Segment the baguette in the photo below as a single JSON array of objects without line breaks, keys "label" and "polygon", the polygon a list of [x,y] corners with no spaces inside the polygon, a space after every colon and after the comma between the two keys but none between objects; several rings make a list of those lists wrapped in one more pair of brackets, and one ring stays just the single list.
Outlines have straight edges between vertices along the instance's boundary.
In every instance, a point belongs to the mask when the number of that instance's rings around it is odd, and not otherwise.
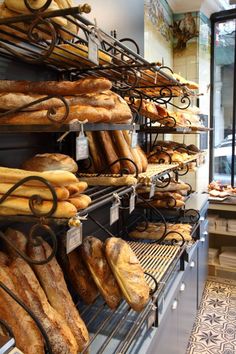
[{"label": "baguette", "polygon": [[142,164],[142,161],[138,151],[135,146],[135,148],[132,148],[131,145],[131,137],[128,131],[123,131],[123,134],[126,141],[130,149],[130,151],[133,157],[133,160],[137,166],[138,170],[138,174],[139,173],[145,172],[143,170]]},{"label": "baguette", "polygon": [[[16,340],[16,344],[19,349],[25,354],[33,354],[31,353],[43,354],[45,353],[44,349],[44,345],[42,337],[32,318],[25,312],[23,308],[19,305],[4,291],[0,288],[0,319],[5,320],[12,329]],[[0,281],[12,291],[15,295],[19,295],[17,290],[21,286],[18,281],[11,272],[9,268],[1,264],[0,269]]]},{"label": "baguette", "polygon": [[7,266],[10,264],[10,260],[9,256],[5,253],[0,251],[0,268],[2,265]]},{"label": "baguette", "polygon": [[113,275],[105,257],[103,244],[102,241],[92,236],[87,236],[84,240],[81,246],[81,251],[83,259],[87,266],[102,296],[110,308],[113,309],[117,308],[121,300],[121,294],[116,280]]},{"label": "baguette", "polygon": [[138,152],[141,159],[142,165],[142,171],[145,172],[146,172],[148,165],[148,161],[145,153],[140,146],[136,145],[138,146],[136,148]]},{"label": "baguette", "polygon": [[[79,313],[74,304],[67,288],[62,271],[55,257],[51,261],[44,265],[33,265],[33,268],[43,288],[52,307],[61,315],[65,322],[71,330],[76,340],[78,347],[80,353],[88,343],[89,339],[89,335],[86,327],[79,315]],[[35,260],[46,259],[51,253],[51,247],[44,241],[40,246],[36,247],[29,247],[28,252],[30,257]]]},{"label": "baguette", "polygon": [[[8,197],[5,201],[1,203],[1,205],[0,209],[3,207],[13,209],[17,211],[17,215],[31,215],[32,213],[29,204],[29,199],[25,198],[17,197]],[[77,212],[77,210],[75,206],[69,202],[65,201],[58,201],[56,210],[53,215],[53,217],[60,218],[69,218],[74,216]],[[39,214],[45,214],[47,213],[51,210],[52,206],[53,205],[51,201],[44,201],[40,204],[35,205],[35,208]]]},{"label": "baguette", "polygon": [[[106,160],[108,165],[112,164],[115,161],[119,158],[115,150],[115,147],[114,147],[112,138],[109,133],[108,131],[99,131],[98,133],[97,131],[98,138],[100,142],[100,146],[103,148],[103,152],[102,156],[104,156]],[[119,161],[109,168],[111,173],[115,174],[119,174],[120,173],[121,165]]]},{"label": "baguette", "polygon": [[[7,228],[6,232],[5,230],[5,235],[18,249],[20,251],[25,254],[26,254],[27,240],[26,236],[21,232],[17,230],[9,228]],[[5,245],[7,250],[8,255],[13,259],[17,258],[18,256],[18,255],[11,246],[9,246],[5,241]]]},{"label": "baguette", "polygon": [[[12,196],[25,197],[31,198],[34,195],[38,195],[42,198],[46,200],[52,200],[53,198],[52,194],[49,189],[42,187],[27,186],[21,185],[11,193]],[[55,192],[58,200],[67,200],[69,197],[69,192],[67,188],[63,187],[54,187]],[[0,194],[5,194],[14,184],[12,183],[0,183]]]},{"label": "baguette", "polygon": [[[53,185],[56,186],[64,186],[68,185],[72,183],[76,183],[79,181],[78,180],[75,175],[69,172],[65,171],[34,172],[28,171],[12,168],[0,167],[0,179],[1,183],[15,183],[23,179],[24,178],[31,176],[37,176],[41,177],[45,179]],[[36,186],[43,186],[45,185],[41,182],[34,180],[26,182],[25,185]]]},{"label": "baguette", "polygon": [[66,189],[68,190],[70,197],[71,197],[76,194],[78,193],[82,193],[83,192],[88,188],[88,184],[86,182],[82,181],[79,182],[75,183],[74,183],[67,186]]},{"label": "baguette", "polygon": [[85,303],[89,305],[94,302],[98,295],[98,290],[94,281],[85,264],[82,259],[81,248],[73,251],[68,254],[66,270],[73,287],[80,296]]},{"label": "baguette", "polygon": [[106,240],[105,245],[105,252],[107,260],[110,265],[114,275],[125,298],[129,305],[136,311],[140,311],[144,308],[148,301],[149,297],[149,287],[145,279],[144,273],[142,268],[136,256],[128,244],[123,240],[119,238],[112,237]]},{"label": "baguette", "polygon": [[[115,130],[117,131],[112,131],[111,134],[114,140],[115,145],[117,148],[118,153],[119,157],[128,158],[133,161],[133,157],[131,153],[128,145],[122,133],[122,131],[119,131]],[[135,166],[129,161],[124,161],[121,163],[124,168],[128,170],[130,174],[136,173],[135,172]]]},{"label": "baguette", "polygon": [[103,177],[105,176],[98,177],[94,177],[90,176],[92,177],[82,177],[81,176],[80,181],[85,181],[87,182],[89,186],[116,186],[131,185],[135,185],[137,184],[137,180],[136,178],[132,176],[112,177]]},{"label": "baguette", "polygon": [[93,172],[100,172],[106,168],[106,165],[101,151],[101,147],[98,143],[97,138],[95,132],[87,131],[86,134],[89,144],[89,148],[92,159],[94,166],[95,171]]},{"label": "baguette", "polygon": [[[66,100],[69,106],[79,105],[88,106],[101,107],[109,109],[115,107],[115,102],[109,91],[103,93],[91,94],[72,96],[68,96],[64,97]],[[15,109],[24,105],[30,104],[36,100],[41,99],[45,97],[45,95],[34,94],[14,93],[0,93],[0,109],[5,110]],[[47,110],[51,108],[56,108],[63,107],[64,103],[59,99],[57,97],[53,97],[24,109],[23,111],[30,111]]]},{"label": "baguette", "polygon": [[19,258],[18,258],[11,264],[10,268],[12,272],[16,277],[20,285],[17,289],[21,298],[40,320],[47,334],[48,335],[53,354],[59,354],[63,353],[68,354],[78,354],[78,346],[76,340],[67,324],[66,324],[64,319],[49,303],[44,292],[31,268],[26,262]]},{"label": "baguette", "polygon": [[71,197],[70,197],[68,201],[75,206],[77,210],[83,209],[87,208],[92,201],[90,197],[86,195],[82,194],[76,194]]},{"label": "baguette", "polygon": [[6,93],[8,92],[13,93],[39,94],[54,95],[64,95],[62,96],[93,93],[106,91],[111,89],[112,83],[108,79],[104,78],[86,78],[75,81],[41,81],[37,82],[31,81],[20,81],[0,80],[0,93]]}]

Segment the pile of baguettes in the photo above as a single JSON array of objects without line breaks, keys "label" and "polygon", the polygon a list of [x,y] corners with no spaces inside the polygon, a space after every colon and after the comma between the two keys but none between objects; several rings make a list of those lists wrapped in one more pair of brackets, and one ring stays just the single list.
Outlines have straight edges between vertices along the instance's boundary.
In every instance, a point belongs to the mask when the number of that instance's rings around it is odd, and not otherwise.
[{"label": "pile of baguettes", "polygon": [[[26,161],[22,166],[23,169],[19,169],[0,167],[0,198],[16,183],[27,177],[36,176],[46,179],[54,188],[57,198],[57,208],[52,216],[56,218],[70,218],[76,215],[78,210],[86,208],[91,202],[91,198],[83,193],[89,185],[84,181],[80,181],[74,174],[77,170],[77,165],[75,161],[67,155],[59,154],[39,154]],[[35,203],[34,206],[38,213],[47,214],[51,209],[53,205],[53,196],[48,187],[43,183],[35,179],[31,179],[16,189],[0,205],[0,215],[33,215],[29,203],[29,199],[34,195],[39,195],[42,199],[42,203]]]},{"label": "pile of baguettes", "polygon": [[[163,208],[179,208],[184,206],[185,204],[185,198],[188,192],[189,192],[190,186],[187,184],[181,181],[175,181],[173,178],[168,185],[169,186],[167,186],[163,188],[156,186],[155,189],[154,196],[153,196],[151,201],[150,202],[154,207]],[[150,187],[148,186],[140,186],[137,190],[138,195],[140,195],[143,197],[148,199],[150,194]],[[167,182],[164,179],[163,183]]]},{"label": "pile of baguettes", "polygon": [[[75,81],[41,81],[37,82],[31,81],[18,81],[0,80],[0,111],[6,111],[12,109],[16,109],[48,95],[61,96],[66,100],[69,106],[69,112],[67,118],[63,123],[69,123],[76,120],[83,121],[87,121],[90,123],[129,123],[132,118],[131,110],[125,100],[115,93],[111,91],[112,82],[105,78],[96,78],[88,77]],[[49,114],[54,123],[60,123],[65,113],[65,109],[63,101],[56,97],[54,97],[31,106],[20,112],[9,115],[1,118],[0,124],[9,125],[20,125],[29,124],[35,125],[52,124],[52,122],[48,117],[48,110],[55,110]]]},{"label": "pile of baguettes", "polygon": [[[81,318],[68,290],[63,273],[55,257],[48,264],[30,266],[15,254],[10,247],[6,245],[6,253],[0,252],[0,281],[18,296],[31,310],[39,320],[48,336],[53,354],[77,354],[83,350],[89,342],[89,335],[85,324]],[[149,300],[149,288],[145,280],[143,271],[135,255],[126,242],[114,237],[106,240],[105,244],[93,237],[86,237],[79,251],[73,251],[69,256],[68,262],[69,266],[67,274],[71,279],[75,289],[86,303],[92,303],[98,295],[98,290],[110,308],[115,309],[119,304],[123,296],[134,310],[141,311]],[[0,289],[0,318],[6,321],[12,329],[16,339],[17,346],[26,354],[44,354],[44,343],[41,335],[33,320],[10,296]],[[28,244],[25,236],[19,230],[7,229],[6,235],[22,252],[26,252],[33,260],[43,260],[51,254],[51,248],[44,240],[41,245],[34,247]]]},{"label": "pile of baguettes", "polygon": [[[26,15],[31,13],[29,9],[26,6],[24,0],[4,0],[2,4],[0,4],[0,19],[13,18],[17,17],[19,15]],[[30,28],[31,23],[24,21],[15,23],[15,28],[3,25],[0,26],[0,29],[7,33],[1,35],[2,39],[6,39],[12,41],[17,42],[23,39],[25,40],[29,40],[27,34]],[[58,16],[51,19],[51,20],[62,27],[62,29],[59,29],[60,36],[64,39],[69,39],[73,38],[73,34],[76,34],[78,31],[78,26],[76,25],[75,18],[73,22],[65,17]],[[71,7],[73,6],[73,1],[69,0],[52,0],[47,10],[48,11],[54,11]],[[34,33],[36,32],[40,39],[50,40],[53,36],[48,33],[49,29],[47,25],[41,23],[34,31]],[[29,1],[30,6],[36,10],[42,7],[45,3],[45,1],[39,0],[35,0],[33,1]]]},{"label": "pile of baguettes", "polygon": [[[175,224],[167,223],[167,228],[166,233],[169,233],[165,238],[166,241],[170,241],[174,240],[178,241],[182,241],[182,237],[178,234],[180,233],[183,237],[185,241],[192,241],[191,232],[192,227],[188,224],[178,224],[180,223]],[[129,236],[133,238],[144,239],[158,240],[162,237],[165,230],[165,225],[162,223],[148,223],[148,227],[144,230],[146,231],[141,231],[135,230],[129,233]],[[139,224],[140,228],[145,227],[145,223],[141,223]]]}]

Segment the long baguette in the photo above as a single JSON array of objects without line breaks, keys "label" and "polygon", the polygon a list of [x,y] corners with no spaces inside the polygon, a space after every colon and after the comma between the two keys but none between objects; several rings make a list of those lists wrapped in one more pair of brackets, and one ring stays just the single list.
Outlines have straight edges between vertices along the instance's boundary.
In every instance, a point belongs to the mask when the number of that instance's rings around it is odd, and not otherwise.
[{"label": "long baguette", "polygon": [[[40,172],[29,171],[18,169],[12,168],[0,167],[0,179],[1,183],[15,183],[23,179],[24,178],[31,176],[37,176],[41,177],[45,179],[49,182],[56,186],[65,186],[73,183],[77,183],[79,181],[78,180],[75,175],[69,172],[65,171],[60,171],[60,170]],[[27,182],[26,181],[25,185],[36,186],[44,186],[44,184],[43,183],[36,180],[31,180]]]},{"label": "long baguette", "polygon": [[[116,161],[119,158],[115,150],[115,147],[112,145],[114,144],[112,138],[109,133],[108,131],[99,131],[97,133],[100,144],[100,146],[102,146],[104,155],[108,164],[109,165]],[[121,167],[121,165],[119,161],[112,166],[110,168],[110,172],[115,174],[119,174]]]},{"label": "long baguette", "polygon": [[[29,204],[29,199],[25,198],[17,197],[9,197],[3,202],[2,203],[0,209],[3,207],[13,209],[17,211],[17,215],[28,215],[32,214]],[[60,218],[69,218],[74,216],[77,212],[77,211],[76,207],[72,204],[66,201],[58,201],[57,204],[57,208],[53,215],[53,217]],[[39,213],[44,214],[50,211],[53,205],[51,201],[44,201],[40,204],[35,205],[35,208]]]},{"label": "long baguette", "polygon": [[[22,185],[12,192],[11,196],[28,197],[30,197],[34,195],[38,195],[44,199],[47,200],[51,200],[53,199],[52,194],[47,188],[41,187],[26,186]],[[58,200],[67,200],[69,197],[69,192],[67,188],[63,187],[54,187]],[[5,194],[14,184],[12,183],[0,183],[0,194]]]},{"label": "long baguette", "polygon": [[[127,158],[133,161],[133,157],[131,153],[128,145],[123,135],[122,131],[119,131],[115,130],[117,131],[112,131],[111,134],[115,143],[115,145],[117,148],[118,153],[119,157]],[[136,172],[135,167],[130,161],[123,161],[121,165],[125,168],[132,174]]]},{"label": "long baguette", "polygon": [[[26,262],[19,258],[15,259],[10,266],[11,271],[17,278],[19,285],[17,288],[19,294],[21,298],[31,309],[39,319],[48,335],[53,354],[78,354],[78,346],[74,336],[63,318],[49,303],[44,292],[31,268]],[[30,352],[35,354],[35,351]]]},{"label": "long baguette", "polygon": [[[21,350],[26,354],[30,354],[35,353],[40,354],[44,354],[44,345],[42,337],[34,322],[30,316],[24,311],[22,307],[15,302],[6,292],[0,289],[0,318],[8,323],[12,329],[16,340],[16,344],[20,350]],[[16,284],[18,283],[17,280],[11,272],[9,268],[1,264],[0,271],[0,281],[11,290],[14,294],[18,296],[17,288]]]},{"label": "long baguette", "polygon": [[[7,228],[7,230],[5,232],[5,236],[7,236],[8,240],[12,242],[22,253],[26,254],[27,240],[26,236],[21,232],[15,229]],[[5,242],[5,246],[7,250],[8,255],[12,258],[17,258],[18,256],[17,254],[12,247]]]},{"label": "long baguette", "polygon": [[78,194],[76,195],[72,195],[74,196],[70,197],[68,201],[75,206],[77,210],[84,209],[88,207],[92,200],[91,199],[89,196],[82,194]]},{"label": "long baguette", "polygon": [[84,182],[79,181],[81,182],[74,183],[67,186],[66,188],[69,192],[70,196],[71,197],[76,194],[78,193],[82,193],[83,192],[88,188],[88,184],[87,183],[83,181]]},{"label": "long baguette", "polygon": [[[84,323],[80,317],[79,313],[74,304],[67,288],[62,271],[54,256],[54,258],[51,261],[44,265],[34,265],[33,268],[35,272],[38,277],[51,305],[63,318],[71,330],[78,344],[79,352],[83,350],[89,340],[89,337],[87,329]],[[28,250],[30,257],[35,260],[46,259],[51,253],[51,249],[49,245],[44,241],[41,246],[35,247],[30,247]]]},{"label": "long baguette", "polygon": [[143,171],[142,162],[141,157],[137,149],[131,147],[131,137],[128,131],[123,131],[123,134],[126,141],[129,147],[131,153],[133,157],[133,161],[136,163],[138,170],[139,173],[142,173]]},{"label": "long baguette", "polygon": [[[68,96],[64,97],[66,100],[69,106],[80,105],[99,107],[107,108],[109,109],[114,108],[115,104],[114,97],[111,96],[110,91],[105,92],[107,93],[93,94],[82,95]],[[24,105],[29,104],[39,99],[46,97],[45,95],[34,94],[14,93],[2,93],[0,96],[0,109],[5,110],[15,109]],[[45,110],[52,108],[63,107],[64,103],[58,98],[54,97],[33,105],[29,107],[24,109],[24,111],[28,111]]]},{"label": "long baguette", "polygon": [[86,78],[75,81],[41,81],[37,82],[31,81],[20,81],[0,80],[0,92],[7,93],[5,92],[16,93],[14,92],[30,94],[34,93],[38,94],[59,95],[72,95],[92,93],[101,92],[111,89],[112,83],[108,79],[104,78]]},{"label": "long baguette", "polygon": [[102,177],[81,177],[80,179],[81,181],[85,181],[87,182],[89,186],[98,186],[96,185],[105,186],[114,186],[131,185],[135,185],[137,184],[137,180],[136,178],[132,176],[112,177],[104,177],[100,176]]},{"label": "long baguette", "polygon": [[98,142],[98,140],[95,132],[87,131],[86,134],[89,144],[89,148],[93,163],[95,172],[99,172],[105,169],[106,165],[105,161],[104,161],[101,147]]},{"label": "long baguette", "polygon": [[136,148],[138,152],[142,162],[142,168],[143,172],[146,172],[148,165],[148,161],[146,155],[140,146],[136,145],[138,146]]}]

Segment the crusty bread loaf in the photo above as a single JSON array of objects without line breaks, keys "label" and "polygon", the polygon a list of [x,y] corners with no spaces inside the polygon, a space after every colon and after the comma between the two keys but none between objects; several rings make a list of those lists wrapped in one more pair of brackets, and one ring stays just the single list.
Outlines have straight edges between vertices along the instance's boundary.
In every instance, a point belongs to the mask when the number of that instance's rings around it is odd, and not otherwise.
[{"label": "crusty bread loaf", "polygon": [[[9,228],[6,229],[5,234],[10,241],[18,248],[18,250],[25,254],[26,254],[27,239],[25,235],[21,232],[15,229]],[[5,241],[5,246],[7,250],[7,253],[11,256],[9,257],[14,258],[18,257],[18,255],[10,245],[8,245]]]},{"label": "crusty bread loaf", "polygon": [[86,134],[87,138],[88,138],[90,154],[92,159],[95,171],[93,172],[100,172],[106,168],[106,164],[103,157],[101,146],[100,146],[95,132],[89,131],[87,131]]},{"label": "crusty bread loaf", "polygon": [[[18,293],[23,301],[26,303],[39,319],[47,334],[54,354],[78,354],[78,346],[74,336],[66,323],[64,318],[50,305],[43,290],[40,285],[35,275],[30,267],[26,262],[19,258],[18,258],[11,263],[10,269],[17,279],[19,285],[17,288]],[[32,351],[29,354],[36,352]]]},{"label": "crusty bread loaf", "polygon": [[70,196],[71,197],[76,194],[78,193],[82,193],[83,192],[88,188],[88,184],[86,182],[82,181],[79,182],[75,183],[74,183],[67,186],[66,188],[69,192]]},{"label": "crusty bread loaf", "polygon": [[6,266],[10,264],[10,260],[9,256],[5,253],[0,251],[0,268],[3,264],[4,265]]},{"label": "crusty bread loaf", "polygon": [[38,154],[26,161],[22,164],[22,169],[32,171],[37,171],[41,172],[55,170],[60,170],[75,173],[77,172],[78,168],[77,164],[70,156],[58,153],[46,153],[42,154]]},{"label": "crusty bread loaf", "polygon": [[[21,185],[21,186],[14,190],[11,194],[12,196],[25,197],[32,197],[33,195],[37,195],[46,200],[52,200],[53,198],[52,194],[48,188],[46,187],[38,187]],[[67,200],[69,197],[69,192],[67,188],[63,187],[54,187],[55,192],[58,200]],[[13,187],[14,183],[0,183],[0,194],[4,194],[12,187]]]},{"label": "crusty bread loaf", "polygon": [[[88,343],[89,337],[87,329],[84,323],[80,317],[79,313],[74,304],[66,285],[62,271],[55,257],[51,261],[46,264],[42,265],[33,265],[33,268],[46,294],[51,305],[62,317],[71,330],[78,344],[79,352],[83,350]],[[35,247],[28,247],[28,253],[31,258],[35,260],[45,259],[50,255],[52,251],[50,246],[44,241],[41,246]]]},{"label": "crusty bread loaf", "polygon": [[83,259],[87,266],[100,292],[107,304],[110,308],[115,309],[119,304],[121,300],[121,294],[116,280],[107,262],[104,251],[104,246],[102,241],[92,236],[87,236],[84,240],[81,246],[81,251]]},{"label": "crusty bread loaf", "polygon": [[128,244],[123,240],[119,238],[112,237],[107,239],[105,243],[105,252],[107,260],[110,265],[114,275],[124,296],[126,300],[132,308],[136,311],[141,311],[145,306],[149,298],[149,287],[145,279],[144,273],[142,268],[136,256]]},{"label": "crusty bread loaf", "polygon": [[[16,344],[19,349],[25,354],[33,354],[31,353],[43,354],[45,353],[44,349],[44,345],[42,337],[35,323],[31,317],[27,314],[23,308],[19,305],[4,291],[0,288],[0,318],[5,321],[12,329],[16,340]],[[19,280],[14,277],[9,268],[1,264],[0,267],[0,281],[6,286],[18,297],[18,288],[24,284],[19,284]]]},{"label": "crusty bread loaf", "polygon": [[102,176],[100,177],[96,177],[90,176],[92,177],[81,177],[80,179],[81,181],[85,181],[87,182],[89,186],[99,186],[97,185],[104,186],[114,186],[131,185],[135,185],[137,184],[137,180],[136,178],[132,176],[112,177],[106,177]]},{"label": "crusty bread loaf", "polygon": [[136,149],[138,150],[139,155],[141,158],[142,164],[142,168],[143,172],[146,172],[148,165],[148,161],[145,153],[140,146],[137,145]]},{"label": "crusty bread loaf", "polygon": [[[17,197],[9,197],[1,204],[0,209],[3,207],[13,209],[17,211],[17,215],[28,215],[32,214],[29,204],[29,199],[25,198]],[[77,212],[77,210],[75,206],[69,202],[65,201],[58,201],[57,203],[57,207],[55,211],[52,216],[58,218],[69,218],[74,216]],[[52,201],[44,201],[40,204],[35,205],[35,209],[38,213],[42,214],[46,214],[47,213],[51,210],[53,205]],[[0,197],[2,196],[1,194]]]},{"label": "crusty bread loaf", "polygon": [[14,93],[16,92],[30,94],[34,93],[38,94],[59,95],[72,95],[93,93],[106,91],[111,89],[112,83],[108,79],[104,78],[92,78],[88,77],[88,78],[81,79],[76,81],[40,81],[36,82],[32,81],[20,81],[0,80],[0,92],[6,93],[7,92]]},{"label": "crusty bread loaf", "polygon": [[133,160],[137,166],[138,170],[138,174],[139,173],[145,172],[143,170],[141,157],[137,149],[131,147],[131,137],[128,131],[123,131],[123,134],[126,141],[130,149],[131,155],[132,153]]},{"label": "crusty bread loaf", "polygon": [[82,299],[86,304],[90,304],[94,302],[98,295],[98,290],[94,281],[85,264],[82,259],[81,248],[79,248],[69,253],[67,257],[67,264],[66,269],[67,273],[75,291],[79,294]]},{"label": "crusty bread loaf", "polygon": [[71,197],[70,197],[68,201],[75,206],[77,210],[83,209],[87,208],[92,201],[90,197],[86,195],[82,194],[76,194]]},{"label": "crusty bread loaf", "polygon": [[[45,179],[49,182],[56,186],[64,186],[68,185],[72,183],[76,183],[79,181],[78,180],[75,175],[69,172],[65,171],[56,171],[34,172],[28,171],[12,168],[0,167],[0,179],[1,183],[15,183],[23,179],[24,178],[31,176],[37,176],[41,177]],[[27,182],[26,181],[25,185],[40,186],[45,186],[43,183],[35,180],[31,180]]]},{"label": "crusty bread loaf", "polygon": [[[113,138],[114,142],[118,152],[119,157],[127,158],[131,160],[133,160],[133,157],[131,153],[128,145],[123,135],[122,131],[118,131],[116,130],[117,131],[112,131],[111,134]],[[132,174],[136,172],[135,170],[135,166],[129,161],[122,161],[121,165],[125,168]]]},{"label": "crusty bread loaf", "polygon": [[[108,166],[117,160],[118,160],[119,156],[117,155],[113,141],[111,136],[108,131],[99,131],[97,133],[100,145],[102,148],[102,156],[107,162],[107,166]],[[120,172],[121,166],[120,162],[117,162],[108,169],[108,173],[109,171],[114,174],[119,174]]]}]

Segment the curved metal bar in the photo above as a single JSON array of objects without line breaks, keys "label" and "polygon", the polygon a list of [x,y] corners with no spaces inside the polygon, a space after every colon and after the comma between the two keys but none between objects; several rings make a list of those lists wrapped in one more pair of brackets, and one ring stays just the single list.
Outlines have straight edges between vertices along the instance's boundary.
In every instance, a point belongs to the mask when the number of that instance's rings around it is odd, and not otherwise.
[{"label": "curved metal bar", "polygon": [[40,246],[42,244],[43,240],[42,236],[37,234],[40,230],[47,233],[50,237],[50,239],[52,243],[52,251],[50,255],[46,258],[43,260],[38,260],[40,261],[35,260],[31,260],[31,263],[36,264],[45,264],[51,261],[55,255],[57,251],[57,238],[55,234],[51,228],[47,225],[40,223],[39,223],[32,226],[29,233],[29,243],[34,247]]},{"label": "curved metal bar", "polygon": [[47,0],[44,5],[39,8],[36,9],[31,7],[29,3],[29,0],[24,0],[25,5],[29,11],[33,13],[42,12],[46,10],[47,10],[50,5],[52,1],[53,0]]},{"label": "curved metal bar", "polygon": [[[170,173],[166,173],[164,176],[160,177],[158,177],[158,179],[156,181],[156,186],[159,188],[163,188],[167,187],[170,183],[171,181],[171,177]],[[161,185],[157,184],[158,180],[162,183]],[[166,177],[165,179],[165,176],[168,176],[168,178],[166,182],[165,181]]]},{"label": "curved metal bar", "polygon": [[15,341],[15,337],[13,332],[11,328],[4,320],[0,319],[0,324],[3,328],[4,326],[4,329],[10,337],[14,338]]},{"label": "curved metal bar", "polygon": [[34,106],[40,103],[48,100],[52,98],[57,98],[57,99],[62,101],[63,102],[63,106],[65,106],[65,112],[63,116],[60,120],[58,119],[55,120],[55,115],[56,109],[54,108],[52,112],[52,109],[48,109],[47,114],[47,118],[51,121],[55,123],[61,123],[66,120],[67,117],[69,113],[69,107],[68,103],[64,97],[59,95],[48,95],[44,97],[36,100],[28,104],[23,105],[17,108],[9,110],[5,112],[1,112],[0,115],[0,119],[19,112],[27,110],[27,108]]},{"label": "curved metal bar", "polygon": [[92,158],[90,155],[87,159],[78,161],[79,162],[79,166],[81,166],[81,170],[86,171],[90,169],[92,165]]},{"label": "curved metal bar", "polygon": [[193,190],[192,191],[192,186],[188,183],[185,182],[185,185],[186,183],[189,187],[189,190],[187,191],[187,195],[190,195],[191,194]]},{"label": "curved metal bar", "polygon": [[[183,176],[187,174],[189,172],[189,168],[188,164],[182,167],[181,168],[179,171],[178,169],[174,171],[176,175],[177,174],[179,176]],[[181,171],[185,171],[183,173],[179,172]]]},{"label": "curved metal bar", "polygon": [[[34,260],[29,257],[23,252],[17,248],[15,244],[2,232],[0,230],[0,239],[3,239],[5,243],[13,249],[17,254],[20,257],[30,264],[42,265],[47,263],[55,256],[57,249],[57,240],[55,235],[51,229],[47,226],[45,225],[41,225],[40,224],[41,228],[47,229],[47,231],[50,232],[51,239],[53,244],[52,248],[52,252],[48,257],[43,260]],[[34,230],[36,229],[34,224],[33,228],[34,228],[30,233],[30,238],[33,246],[39,246],[42,242],[42,238],[38,236],[34,236],[33,232],[35,232]],[[48,231],[49,228],[51,230],[49,231]]]},{"label": "curved metal bar", "polygon": [[144,274],[151,278],[152,278],[153,282],[154,280],[155,285],[154,289],[150,289],[150,296],[153,296],[157,290],[158,288],[158,283],[155,277],[148,272],[145,271]]},{"label": "curved metal bar", "polygon": [[[105,172],[109,171],[110,167],[111,167],[118,162],[123,161],[127,161],[131,162],[134,166],[136,171],[135,173],[135,177],[138,178],[138,168],[135,162],[132,160],[128,158],[127,158],[122,157],[118,159],[113,162],[108,166],[100,172],[97,175],[97,177],[101,175],[102,174],[107,173]],[[124,168],[120,170],[120,175],[123,176],[125,174],[129,174],[129,173],[128,169]]]},{"label": "curved metal bar", "polygon": [[46,347],[48,354],[53,354],[52,348],[51,347],[49,338],[43,326],[39,320],[34,313],[28,306],[23,303],[21,299],[12,292],[5,284],[0,281],[0,288],[4,290],[9,296],[23,308],[34,321],[36,324],[44,339],[46,346]]},{"label": "curved metal bar", "polygon": [[38,195],[34,195],[29,198],[29,206],[31,211],[34,216],[39,217],[49,217],[53,215],[56,210],[57,206],[57,196],[55,191],[53,187],[50,182],[49,182],[45,179],[39,176],[31,176],[24,178],[11,187],[0,199],[0,205],[20,186],[24,184],[29,181],[38,181],[46,185],[46,186],[50,191],[52,195],[52,206],[50,210],[46,213],[39,213],[35,207],[35,205],[41,205],[43,201],[42,197]]},{"label": "curved metal bar", "polygon": [[[113,84],[113,88],[114,87],[118,90],[124,92],[126,92],[135,88],[136,88],[139,78],[136,70],[135,70],[131,68],[127,68],[125,69],[121,69],[121,80],[122,80],[119,85],[117,85]],[[131,82],[129,78],[130,74],[132,78],[132,80]],[[121,54],[124,55],[126,54]]]},{"label": "curved metal bar", "polygon": [[130,43],[134,44],[134,45],[136,49],[136,53],[139,54],[140,54],[140,50],[138,44],[133,39],[129,38],[123,38],[118,41],[120,42],[132,42]]},{"label": "curved metal bar", "polygon": [[[159,151],[155,151],[155,152],[150,154],[147,159],[148,159],[148,162],[150,158],[156,155],[159,155],[164,153],[164,154],[168,156],[169,160],[169,164],[173,163],[172,162],[172,159],[170,154],[164,150],[162,149]],[[161,158],[155,162],[161,164],[163,163],[166,163],[166,161],[162,158]]]},{"label": "curved metal bar", "polygon": [[169,67],[164,65],[165,66],[160,66],[158,69],[158,71],[165,69],[164,70],[166,69],[170,71],[172,75],[173,74],[174,74],[173,70]]},{"label": "curved metal bar", "polygon": [[[180,232],[176,231],[172,231],[172,230],[166,233],[168,234],[165,235],[165,239],[168,235],[173,234],[178,234],[181,238],[181,242],[180,246],[183,246],[185,242],[185,240],[183,236]],[[171,243],[172,245],[179,244],[180,241],[177,240],[173,238],[171,241]]]},{"label": "curved metal bar", "polygon": [[183,97],[182,95],[180,102],[183,104],[185,104],[185,106],[179,106],[175,104],[172,102],[168,102],[169,104],[178,109],[182,110],[186,110],[191,104],[191,98],[190,100],[189,96],[184,95]]},{"label": "curved metal bar", "polygon": [[187,217],[185,216],[189,217],[191,223],[197,223],[199,220],[200,219],[200,215],[198,211],[194,209],[184,209],[184,217]]}]

